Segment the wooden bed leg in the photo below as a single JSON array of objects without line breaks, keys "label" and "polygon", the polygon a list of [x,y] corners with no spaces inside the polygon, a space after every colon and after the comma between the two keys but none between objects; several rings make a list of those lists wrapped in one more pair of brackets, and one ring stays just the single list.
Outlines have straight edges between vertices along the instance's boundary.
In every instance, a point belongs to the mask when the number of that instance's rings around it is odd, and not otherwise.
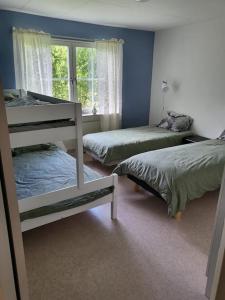
[{"label": "wooden bed leg", "polygon": [[117,174],[113,174],[114,190],[112,194],[111,211],[111,218],[112,220],[116,220],[117,218],[117,194],[118,180],[118,176]]},{"label": "wooden bed leg", "polygon": [[111,203],[111,218],[112,220],[116,220],[117,218],[117,204],[115,200],[115,198]]},{"label": "wooden bed leg", "polygon": [[176,213],[175,217],[176,221],[180,221],[182,217],[182,212],[180,211]]},{"label": "wooden bed leg", "polygon": [[135,184],[134,188],[134,192],[139,192],[140,190],[140,186],[137,184]]}]

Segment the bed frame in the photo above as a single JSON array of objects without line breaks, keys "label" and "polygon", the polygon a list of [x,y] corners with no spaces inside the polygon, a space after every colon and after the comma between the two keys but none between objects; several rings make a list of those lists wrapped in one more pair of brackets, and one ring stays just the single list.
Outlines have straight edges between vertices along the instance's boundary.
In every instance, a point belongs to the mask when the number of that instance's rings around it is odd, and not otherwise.
[{"label": "bed frame", "polygon": [[[140,188],[141,187],[151,193],[157,197],[161,199],[163,199],[163,198],[160,193],[159,193],[154,189],[147,184],[143,181],[139,179],[132,175],[128,174],[127,177],[129,179],[135,183],[134,191],[137,192],[139,192]],[[182,217],[182,212],[180,211],[176,213],[175,219],[178,221],[180,221]]]},{"label": "bed frame", "polygon": [[40,129],[28,131],[10,133],[10,138],[11,148],[34,145],[44,143],[54,143],[61,141],[72,139],[76,139],[77,169],[77,186],[62,189],[32,197],[19,200],[19,212],[21,213],[47,205],[53,204],[64,200],[77,197],[98,190],[110,187],[114,187],[112,193],[87,204],[74,208],[60,212],[54,213],[44,216],[26,220],[21,222],[22,231],[26,231],[43,225],[87,210],[107,203],[111,203],[111,218],[116,220],[117,214],[117,208],[116,195],[118,180],[118,176],[114,174],[89,182],[84,182],[83,169],[82,117],[81,103],[74,103],[39,94],[29,92],[27,94],[47,103],[42,105],[10,107],[6,108],[8,124],[10,126],[21,124],[26,124],[38,122],[48,122],[58,120],[73,119],[73,125],[55,128]]},{"label": "bed frame", "polygon": [[84,149],[84,153],[86,153],[93,161],[97,161],[103,165],[108,167],[112,167],[117,165],[121,162],[123,161],[119,160],[121,161],[115,161],[108,163],[102,163],[104,162],[100,160],[95,154],[90,151],[89,151],[86,149]]}]

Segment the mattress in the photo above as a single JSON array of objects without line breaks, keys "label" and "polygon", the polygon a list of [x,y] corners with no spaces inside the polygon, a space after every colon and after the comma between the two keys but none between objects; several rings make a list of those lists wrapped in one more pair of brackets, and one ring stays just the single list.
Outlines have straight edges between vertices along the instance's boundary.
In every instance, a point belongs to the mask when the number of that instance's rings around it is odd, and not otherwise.
[{"label": "mattress", "polygon": [[11,100],[6,100],[5,103],[6,107],[16,107],[27,106],[40,105],[51,104],[50,102],[46,101],[42,101],[33,97],[28,95],[29,96],[26,96],[15,98]]},{"label": "mattress", "polygon": [[9,132],[11,133],[15,133],[27,131],[43,130],[44,129],[57,128],[64,127],[75,126],[75,122],[69,119],[61,119],[63,120],[51,121],[39,122],[29,123],[23,124],[9,125]]},{"label": "mattress", "polygon": [[[35,122],[27,124],[27,123],[9,125],[9,131],[10,133],[14,133],[28,131],[40,130],[52,128],[57,128],[61,127],[74,126],[75,122],[69,119],[60,119],[62,120],[57,120],[41,122]],[[5,104],[7,108],[15,107],[30,106],[43,105],[50,104],[69,103],[68,101],[48,97],[49,101],[43,101],[38,99],[38,94],[37,94],[32,93],[27,95],[22,97],[14,98],[13,100],[9,100],[5,101]],[[30,94],[37,95],[36,97],[35,97]]]},{"label": "mattress", "polygon": [[[15,175],[17,199],[20,201],[24,198],[35,196],[71,186],[77,185],[76,160],[62,150],[55,146],[51,145],[35,146],[17,149],[13,154],[13,162]],[[102,189],[72,199],[68,199],[54,204],[24,212],[20,214],[21,221],[42,216],[80,206],[98,199],[113,192],[113,187]],[[103,176],[84,165],[84,181],[87,182],[100,178]]]},{"label": "mattress", "polygon": [[182,141],[185,136],[191,135],[191,131],[179,132],[173,132],[169,130],[156,127],[142,126],[144,127],[139,127],[126,129],[116,130],[104,132],[88,134],[83,137],[83,142],[85,150],[91,154],[102,163],[111,165],[137,154],[152,150],[179,145]]},{"label": "mattress", "polygon": [[132,157],[119,164],[114,171],[119,175],[130,175],[144,182],[161,195],[168,205],[168,212],[170,216],[175,216],[178,211],[184,211],[189,201],[203,196],[206,192],[215,190],[219,188],[221,183],[225,162],[225,141],[219,140],[209,140],[207,141],[185,145],[178,146],[171,148],[162,149],[150,152],[143,153]]},{"label": "mattress", "polygon": [[[28,131],[40,130],[52,128],[57,128],[61,127],[74,126],[75,122],[69,119],[60,119],[62,120],[57,120],[41,122],[25,123],[9,125],[9,131],[10,133],[14,133]],[[7,108],[14,107],[28,106],[39,105],[53,104],[62,103],[66,103],[66,101],[58,99],[52,98],[51,101],[43,101],[36,98],[30,95],[29,95],[19,98],[15,98],[12,100],[7,100],[6,99],[5,104]]]}]

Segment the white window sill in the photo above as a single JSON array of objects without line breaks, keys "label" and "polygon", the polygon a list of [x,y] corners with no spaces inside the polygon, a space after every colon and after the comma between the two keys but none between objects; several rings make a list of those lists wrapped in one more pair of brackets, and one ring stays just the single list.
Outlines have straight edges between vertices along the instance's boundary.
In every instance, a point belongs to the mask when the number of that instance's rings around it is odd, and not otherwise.
[{"label": "white window sill", "polygon": [[87,122],[98,121],[100,120],[100,116],[102,115],[98,114],[94,114],[96,115],[92,114],[83,114],[82,116],[83,122]]}]

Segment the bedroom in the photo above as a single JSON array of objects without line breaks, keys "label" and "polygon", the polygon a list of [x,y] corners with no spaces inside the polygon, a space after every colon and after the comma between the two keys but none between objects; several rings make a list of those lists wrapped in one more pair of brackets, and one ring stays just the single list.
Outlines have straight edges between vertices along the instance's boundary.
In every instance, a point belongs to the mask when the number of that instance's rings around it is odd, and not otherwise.
[{"label": "bedroom", "polygon": [[[152,1],[139,3],[127,1],[113,1],[107,4],[99,3],[105,10],[99,10],[89,2],[84,6],[76,0],[71,7],[54,4],[52,11],[45,2],[35,7],[35,2],[11,4],[1,1],[0,19],[1,23],[0,32],[0,74],[4,89],[16,89],[12,32],[12,28],[47,32],[55,40],[65,40],[88,43],[98,40],[123,40],[122,128],[129,128],[160,123],[164,99],[165,111],[170,110],[191,116],[194,120],[192,129],[195,134],[211,139],[217,138],[225,128],[224,119],[224,77],[225,64],[223,59],[225,47],[224,26],[224,4],[219,1],[212,2],[198,1],[190,4],[160,1],[157,5]],[[97,299],[204,299],[204,291],[206,283],[205,271],[215,215],[218,192],[212,192],[190,204],[179,222],[168,217],[165,203],[142,189],[134,192],[134,184],[125,177],[119,177],[118,202],[118,221],[115,225],[110,219],[107,206],[101,206],[90,211],[24,233],[24,243],[30,291],[33,299],[93,299],[93,293]],[[100,118],[97,106],[97,114],[83,116],[83,129],[84,133],[100,130]],[[88,160],[87,165],[109,176],[112,169]],[[152,5],[153,12],[146,19],[139,16]],[[162,80],[167,80],[168,90],[162,94],[161,86]],[[128,6],[139,12],[128,17]],[[86,281],[90,279],[94,280],[84,287],[82,280]],[[70,149],[74,142],[70,140],[65,146]],[[153,228],[149,236],[149,228]],[[86,15],[84,9],[89,9]],[[87,256],[89,262],[84,261]],[[42,263],[38,260],[44,258]],[[56,284],[60,289],[55,289]]]}]

